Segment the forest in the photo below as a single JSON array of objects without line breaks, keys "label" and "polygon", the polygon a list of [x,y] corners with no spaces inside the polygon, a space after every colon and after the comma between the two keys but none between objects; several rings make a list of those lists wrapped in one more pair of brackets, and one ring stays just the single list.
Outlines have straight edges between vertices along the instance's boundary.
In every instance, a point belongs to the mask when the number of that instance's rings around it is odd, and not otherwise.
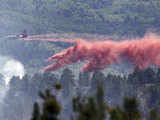
[{"label": "forest", "polygon": [[13,1],[7,0],[1,0],[0,11],[0,15],[1,17],[0,22],[1,27],[0,34],[2,35],[10,33],[16,33],[24,29],[28,29],[31,34],[48,33],[54,33],[52,32],[61,33],[66,33],[70,32],[83,33],[102,34],[106,34],[111,35],[116,34],[128,36],[143,36],[147,30],[153,30],[157,32],[159,31],[160,24],[160,1],[158,0],[98,0],[40,0],[11,0]]},{"label": "forest", "polygon": [[153,32],[159,35],[160,25],[160,0],[0,0],[0,26],[0,66],[2,70],[2,56],[14,59],[22,63],[25,69],[25,75],[21,78],[18,76],[13,76],[8,84],[5,83],[4,76],[0,71],[0,119],[5,120],[90,120],[160,120],[159,112],[160,112],[160,68],[153,66],[144,70],[140,70],[127,62],[126,62],[119,66],[115,64],[101,71],[96,71],[90,74],[87,72],[80,72],[79,68],[83,63],[71,65],[56,71],[46,72],[42,72],[43,67],[48,64],[44,59],[73,45],[69,43],[38,41],[21,41],[16,38],[8,38],[9,35],[15,35],[19,34],[25,29],[27,30],[29,35],[47,34],[50,33],[58,34],[60,38],[81,38],[88,37],[90,41],[103,39],[109,36],[117,35],[118,37],[117,41],[121,40],[125,37],[130,38],[142,37],[149,32]]},{"label": "forest", "polygon": [[[148,120],[159,120],[158,112],[160,108],[159,106],[160,90],[160,69],[155,69],[149,68],[141,72],[138,68],[135,68],[134,72],[126,76],[117,76],[109,73],[106,77],[102,72],[95,72],[91,75],[86,72],[81,72],[77,80],[71,70],[67,68],[63,70],[63,74],[59,77],[54,74],[50,72],[41,73],[37,73],[32,76],[26,74],[20,81],[20,77],[13,77],[9,84],[9,89],[6,93],[3,103],[1,106],[2,111],[0,115],[1,117],[7,120],[20,120],[24,119],[39,120],[54,120],[58,118],[68,120],[72,118],[77,120],[86,119],[86,120],[94,118],[96,120],[105,120],[106,118],[110,120],[140,120],[145,118]],[[1,79],[1,86],[5,87],[3,79]],[[157,117],[156,119],[148,118],[152,116],[153,117]],[[127,118],[130,116],[132,118]]]}]

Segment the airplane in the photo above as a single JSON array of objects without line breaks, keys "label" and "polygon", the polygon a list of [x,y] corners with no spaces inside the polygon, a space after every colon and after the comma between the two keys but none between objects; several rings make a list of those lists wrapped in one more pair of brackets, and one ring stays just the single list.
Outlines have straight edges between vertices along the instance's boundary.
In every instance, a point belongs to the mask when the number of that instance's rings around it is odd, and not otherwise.
[{"label": "airplane", "polygon": [[20,38],[24,38],[28,37],[27,31],[24,29],[24,31],[20,34],[16,36]]},{"label": "airplane", "polygon": [[28,35],[27,30],[23,29],[25,30],[20,34],[16,35],[10,35],[3,37],[6,38],[10,38],[15,39],[20,38],[24,38],[28,37]]}]

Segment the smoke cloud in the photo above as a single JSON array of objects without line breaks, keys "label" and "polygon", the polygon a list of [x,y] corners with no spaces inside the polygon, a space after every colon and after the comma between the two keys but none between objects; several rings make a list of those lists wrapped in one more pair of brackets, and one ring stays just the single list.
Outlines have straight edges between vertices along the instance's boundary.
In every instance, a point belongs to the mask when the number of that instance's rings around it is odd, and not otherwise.
[{"label": "smoke cloud", "polygon": [[[2,68],[0,72],[4,77],[4,79],[7,85],[9,83],[11,78],[14,76],[19,76],[21,80],[25,73],[25,71],[24,67],[22,63],[14,59],[8,57],[0,56],[1,60],[1,62],[4,64],[0,65]],[[5,61],[2,61],[3,60]]]},{"label": "smoke cloud", "polygon": [[157,35],[153,34],[149,34],[147,35],[146,35],[142,38],[131,40],[125,40],[120,42],[110,41],[100,41],[88,42],[82,39],[77,39],[67,40],[47,38],[42,38],[39,36],[23,39],[26,40],[40,40],[53,41],[71,42],[75,42],[75,45],[61,52],[54,55],[47,59],[47,61],[51,61],[55,60],[56,61],[52,64],[44,68],[45,72],[47,70],[55,70],[70,64],[78,62],[85,61],[86,63],[82,68],[82,70],[91,72],[95,70],[103,69],[109,65],[113,64],[111,63],[116,63],[120,64],[123,60],[123,58],[127,58],[128,61],[133,64],[139,67],[139,69],[145,69],[151,65],[155,65],[159,67],[160,67],[160,37]]}]

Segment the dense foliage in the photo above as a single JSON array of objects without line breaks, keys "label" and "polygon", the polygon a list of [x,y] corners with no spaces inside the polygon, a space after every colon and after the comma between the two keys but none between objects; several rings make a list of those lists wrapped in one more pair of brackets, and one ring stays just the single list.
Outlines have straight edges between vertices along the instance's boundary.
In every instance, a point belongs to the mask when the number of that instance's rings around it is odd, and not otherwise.
[{"label": "dense foliage", "polygon": [[[17,77],[12,78],[9,84],[9,88],[4,98],[3,104],[0,104],[3,111],[0,115],[0,117],[5,118],[8,120],[12,119],[15,120],[30,119],[33,105],[34,101],[41,103],[50,97],[54,99],[50,94],[54,94],[61,105],[61,109],[60,118],[67,120],[72,116],[74,120],[76,115],[79,120],[81,115],[85,115],[88,110],[92,109],[96,111],[102,111],[101,115],[97,115],[99,116],[104,117],[103,109],[103,105],[106,104],[112,108],[113,110],[124,112],[130,111],[130,105],[124,105],[124,109],[121,110],[117,105],[122,105],[124,97],[135,97],[139,105],[139,111],[142,117],[147,116],[151,109],[154,108],[160,111],[160,105],[159,101],[160,95],[160,83],[159,79],[160,69],[156,70],[149,68],[143,71],[141,71],[136,68],[135,71],[128,76],[118,76],[110,74],[106,76],[102,73],[98,71],[92,74],[84,73],[80,73],[79,79],[75,78],[71,70],[67,68],[68,69],[64,69],[62,74],[60,77],[54,74],[49,72],[41,73],[37,73],[32,76],[26,75],[21,80]],[[34,108],[33,114],[39,114],[44,115],[37,110],[40,106],[35,103]],[[72,105],[73,99],[71,98],[76,98],[73,100],[79,103],[73,104]],[[50,88],[51,92],[47,91],[44,93],[42,92]],[[99,84],[102,84],[103,90],[101,90],[101,87],[98,87]],[[97,94],[96,90],[103,91]],[[95,108],[94,108],[93,104],[99,105]],[[81,114],[77,114],[81,111],[85,112]],[[43,106],[48,103],[44,102]],[[125,99],[126,103],[129,99]],[[138,104],[133,100],[134,104]],[[140,115],[135,113],[137,117]],[[82,108],[77,107],[75,106],[81,106]],[[86,80],[82,80],[83,77]],[[89,106],[86,109],[85,106]],[[136,107],[134,111],[137,111]],[[91,114],[90,112],[86,114]],[[86,101],[86,97],[88,100]],[[127,111],[123,110],[127,109]],[[152,113],[154,114],[154,110]],[[41,97],[43,100],[42,102]],[[73,114],[71,113],[76,112]],[[1,85],[4,86],[4,84]],[[113,108],[111,107],[117,107]],[[100,118],[98,119],[104,119]]]},{"label": "dense foliage", "polygon": [[132,35],[137,35],[141,36],[149,29],[154,29],[159,31],[160,25],[160,1],[158,0],[116,0],[57,0],[11,0],[13,1],[7,0],[1,0],[0,11],[1,9],[0,15],[2,16],[0,20],[0,24],[2,29],[0,32],[2,34],[11,33],[15,33],[20,31],[25,28],[29,30],[31,34],[32,33],[36,33],[65,32],[93,33],[108,34]]},{"label": "dense foliage", "polygon": [[[97,87],[98,88],[96,93],[95,96],[90,97],[86,96],[78,96],[73,98],[72,101],[72,105],[73,111],[71,116],[71,120],[106,120],[104,119],[111,120],[140,120],[144,119],[141,114],[138,102],[135,97],[129,98],[128,97],[124,98],[122,106],[111,107],[105,103],[104,102],[104,93],[103,88],[101,83],[99,83]],[[55,93],[54,94],[49,92],[51,91],[47,89],[46,92],[46,94],[40,95],[43,100],[44,100],[42,108],[43,110],[41,115],[40,112],[40,108],[37,106],[39,106],[37,102],[35,102],[34,107],[32,118],[31,120],[59,120],[58,115],[60,114],[61,110],[61,106],[59,102],[57,101]],[[152,109],[150,112],[150,115],[148,112],[148,116],[145,116],[145,120],[159,120],[160,118],[160,117],[157,110],[156,109]],[[46,106],[47,104],[47,108]]]}]

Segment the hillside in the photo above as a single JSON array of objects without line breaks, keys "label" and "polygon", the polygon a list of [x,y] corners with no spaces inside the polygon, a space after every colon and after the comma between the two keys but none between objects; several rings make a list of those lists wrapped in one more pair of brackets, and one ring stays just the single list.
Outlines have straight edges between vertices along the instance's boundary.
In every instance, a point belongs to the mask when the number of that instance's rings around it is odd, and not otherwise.
[{"label": "hillside", "polygon": [[103,34],[111,35],[115,34],[133,36],[143,36],[145,32],[149,29],[153,29],[159,32],[160,22],[160,14],[159,16],[160,8],[159,10],[160,1],[156,0],[145,0],[147,1],[141,0],[137,1],[123,0],[85,0],[85,2],[82,0],[22,0],[1,0],[0,11],[1,9],[0,16],[1,16],[0,23],[1,26],[0,35],[16,33],[22,31],[25,27],[31,34],[48,33],[64,33],[69,32]]}]

